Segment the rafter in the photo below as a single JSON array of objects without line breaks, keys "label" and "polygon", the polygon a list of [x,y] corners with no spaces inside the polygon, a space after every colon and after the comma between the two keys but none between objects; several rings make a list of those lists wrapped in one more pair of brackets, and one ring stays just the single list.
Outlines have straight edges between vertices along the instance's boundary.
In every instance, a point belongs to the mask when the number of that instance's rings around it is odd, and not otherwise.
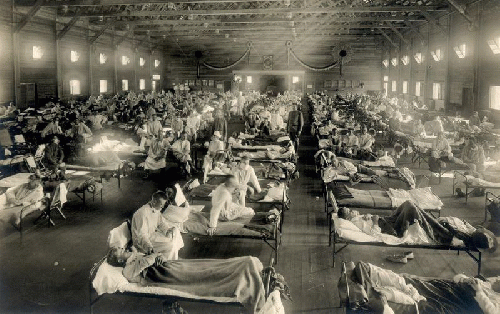
[{"label": "rafter", "polygon": [[400,48],[399,47],[391,38],[391,37],[384,32],[382,28],[381,30],[380,28],[378,29],[383,36],[387,39],[390,44],[396,48]]},{"label": "rafter", "polygon": [[410,29],[421,41],[425,41],[425,39],[424,37],[416,27],[409,21],[405,21],[405,25],[407,25]]},{"label": "rafter", "polygon": [[40,9],[44,1],[42,0],[37,0],[27,13],[16,26],[14,29],[14,33],[18,33],[36,14]]},{"label": "rafter", "polygon": [[73,17],[56,36],[57,40],[61,40],[67,33],[75,24],[80,18],[81,9],[80,11],[79,9]]},{"label": "rafter", "polygon": [[121,43],[132,35],[133,35],[134,31],[134,27],[135,26],[131,25],[129,30],[123,35],[117,40],[119,41],[114,42],[115,47],[116,46],[119,46]]},{"label": "rafter", "polygon": [[104,32],[110,28],[113,24],[114,21],[112,20],[108,20],[104,26],[92,37],[89,40],[89,44],[93,44],[100,36],[104,34]]},{"label": "rafter", "polygon": [[254,9],[237,9],[215,10],[175,10],[161,11],[155,10],[151,11],[131,10],[127,10],[120,12],[86,12],[81,16],[133,16],[137,17],[144,16],[163,16],[167,17],[171,16],[188,15],[209,15],[239,15],[272,14],[327,14],[350,13],[402,12],[437,11],[449,11],[437,6],[372,6],[370,7],[344,7],[322,8],[276,8]]},{"label": "rafter", "polygon": [[[391,22],[386,22],[386,23],[393,32],[407,45],[411,44],[410,43],[400,32],[397,28],[393,26]],[[379,29],[382,27],[378,27]]]},{"label": "rafter", "polygon": [[427,19],[429,23],[436,27],[442,33],[447,36],[448,34],[447,30],[442,26],[436,18],[429,13],[425,11],[421,11],[422,15]]},{"label": "rafter", "polygon": [[454,0],[445,0],[453,7],[468,21],[470,25],[475,25],[475,19],[466,12],[466,8],[458,3]]}]

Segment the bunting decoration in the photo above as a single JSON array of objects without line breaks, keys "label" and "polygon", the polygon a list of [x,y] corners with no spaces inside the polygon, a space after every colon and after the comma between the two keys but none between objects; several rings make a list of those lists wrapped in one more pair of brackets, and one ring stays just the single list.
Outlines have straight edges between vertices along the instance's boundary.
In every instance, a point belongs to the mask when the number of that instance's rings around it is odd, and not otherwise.
[{"label": "bunting decoration", "polygon": [[288,54],[293,56],[294,59],[301,65],[312,71],[327,71],[339,65],[340,62],[337,60],[335,61],[331,64],[324,67],[313,67],[308,65],[298,58],[298,57],[293,50],[291,46],[291,42],[289,40],[286,44],[287,46]]},{"label": "bunting decoration", "polygon": [[247,44],[247,49],[241,57],[239,58],[233,63],[229,65],[221,67],[211,65],[205,62],[201,63],[204,64],[202,65],[210,69],[220,71],[229,69],[235,66],[245,59],[250,53],[251,48],[253,43],[249,42]]}]

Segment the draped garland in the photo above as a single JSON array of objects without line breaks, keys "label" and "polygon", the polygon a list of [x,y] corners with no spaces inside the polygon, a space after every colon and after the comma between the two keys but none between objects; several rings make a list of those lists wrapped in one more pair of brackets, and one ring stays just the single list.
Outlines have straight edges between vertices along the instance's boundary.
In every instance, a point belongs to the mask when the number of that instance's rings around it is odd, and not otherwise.
[{"label": "draped garland", "polygon": [[233,63],[229,65],[221,67],[219,67],[208,64],[205,62],[202,63],[204,66],[210,69],[220,71],[229,69],[235,66],[245,59],[249,54],[251,49],[251,43],[248,43],[247,48],[247,49],[242,56]]},{"label": "draped garland", "polygon": [[289,55],[291,54],[298,63],[303,66],[313,71],[327,71],[335,67],[340,63],[342,63],[337,60],[335,61],[331,64],[324,67],[313,67],[308,65],[298,58],[298,57],[292,49],[291,44],[291,42],[287,42],[286,44]]}]

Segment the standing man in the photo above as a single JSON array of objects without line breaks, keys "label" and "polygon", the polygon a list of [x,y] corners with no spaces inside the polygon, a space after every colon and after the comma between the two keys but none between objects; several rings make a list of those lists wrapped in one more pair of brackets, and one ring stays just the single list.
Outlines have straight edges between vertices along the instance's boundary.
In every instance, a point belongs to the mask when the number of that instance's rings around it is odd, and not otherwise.
[{"label": "standing man", "polygon": [[298,150],[299,138],[301,134],[302,128],[304,124],[304,121],[302,113],[300,109],[300,105],[294,105],[293,110],[289,112],[289,115],[287,125],[287,130],[289,134],[290,138],[294,144],[296,152]]}]

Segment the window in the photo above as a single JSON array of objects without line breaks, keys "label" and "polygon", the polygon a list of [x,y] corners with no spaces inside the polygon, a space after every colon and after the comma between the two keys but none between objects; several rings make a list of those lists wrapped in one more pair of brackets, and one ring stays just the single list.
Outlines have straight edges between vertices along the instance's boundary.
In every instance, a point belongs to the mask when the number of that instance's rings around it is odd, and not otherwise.
[{"label": "window", "polygon": [[161,78],[161,76],[157,74],[156,75],[152,75],[152,79],[155,80],[160,80]]},{"label": "window", "polygon": [[99,58],[99,63],[101,64],[105,64],[107,60],[107,58],[106,54],[102,53],[100,53]]},{"label": "window", "polygon": [[156,91],[156,85],[157,83],[154,79],[152,82],[152,90],[155,91]]},{"label": "window", "polygon": [[106,93],[107,91],[107,80],[100,80],[100,93]]},{"label": "window", "polygon": [[81,94],[80,85],[80,81],[78,80],[70,80],[69,85],[70,83],[70,94],[73,95],[79,95]]},{"label": "window", "polygon": [[500,54],[500,37],[496,37],[498,38],[492,39],[487,41],[489,46],[493,53],[494,54]]},{"label": "window", "polygon": [[145,64],[145,59],[141,57],[140,56],[139,62],[139,64],[142,68]]},{"label": "window", "polygon": [[155,68],[159,67],[160,63],[160,60],[155,60],[154,63]]},{"label": "window", "polygon": [[441,49],[437,48],[439,49],[434,50],[436,51],[431,51],[431,54],[434,60],[434,61],[438,62],[442,60],[443,59],[443,55]]},{"label": "window", "polygon": [[128,65],[130,62],[130,58],[126,56],[122,56],[121,59],[122,66],[123,65]]},{"label": "window", "polygon": [[402,86],[402,92],[403,94],[407,94],[408,92],[408,81],[403,81]]},{"label": "window", "polygon": [[408,55],[406,55],[402,57],[401,60],[401,61],[405,66],[409,64],[409,60],[410,60]]},{"label": "window", "polygon": [[467,48],[465,43],[454,47],[454,49],[458,57],[461,59],[466,57],[466,52],[467,54],[466,48]]},{"label": "window", "polygon": [[389,76],[384,76],[383,79],[385,81],[389,81]]},{"label": "window", "polygon": [[500,86],[490,86],[490,107],[491,109],[500,110]]},{"label": "window", "polygon": [[140,79],[139,82],[139,89],[141,90],[145,90],[146,88],[146,84],[145,79]]},{"label": "window", "polygon": [[397,90],[397,81],[392,81],[392,90],[391,88],[392,92],[396,92]]},{"label": "window", "polygon": [[129,80],[122,80],[122,91],[127,91],[129,90],[128,81]]},{"label": "window", "polygon": [[42,58],[44,54],[43,50],[41,46],[33,46],[33,59],[40,59]]},{"label": "window", "polygon": [[299,82],[299,77],[297,76],[293,76],[292,79],[292,83],[294,84]]},{"label": "window", "polygon": [[73,63],[78,61],[80,57],[80,55],[77,51],[71,50],[70,55],[70,59],[72,63],[73,61]]},{"label": "window", "polygon": [[393,67],[396,67],[398,64],[398,59],[396,58],[392,58],[391,61],[391,65],[392,63]]},{"label": "window", "polygon": [[421,82],[419,81],[416,82],[415,91],[415,96],[420,97],[421,95]]},{"label": "window", "polygon": [[252,76],[248,76],[246,77],[246,81],[248,84],[252,84],[253,80]]},{"label": "window", "polygon": [[433,83],[432,98],[433,99],[437,100],[442,98],[441,91],[441,83]]},{"label": "window", "polygon": [[383,85],[384,87],[384,95],[387,96],[388,92],[388,83],[386,82],[385,81]]},{"label": "window", "polygon": [[383,66],[387,68],[389,65],[389,61],[390,60],[386,59],[382,61],[382,64],[385,65]]},{"label": "window", "polygon": [[416,62],[419,64],[421,64],[423,62],[423,58],[422,53],[418,52],[419,53],[416,53],[414,57]]}]

